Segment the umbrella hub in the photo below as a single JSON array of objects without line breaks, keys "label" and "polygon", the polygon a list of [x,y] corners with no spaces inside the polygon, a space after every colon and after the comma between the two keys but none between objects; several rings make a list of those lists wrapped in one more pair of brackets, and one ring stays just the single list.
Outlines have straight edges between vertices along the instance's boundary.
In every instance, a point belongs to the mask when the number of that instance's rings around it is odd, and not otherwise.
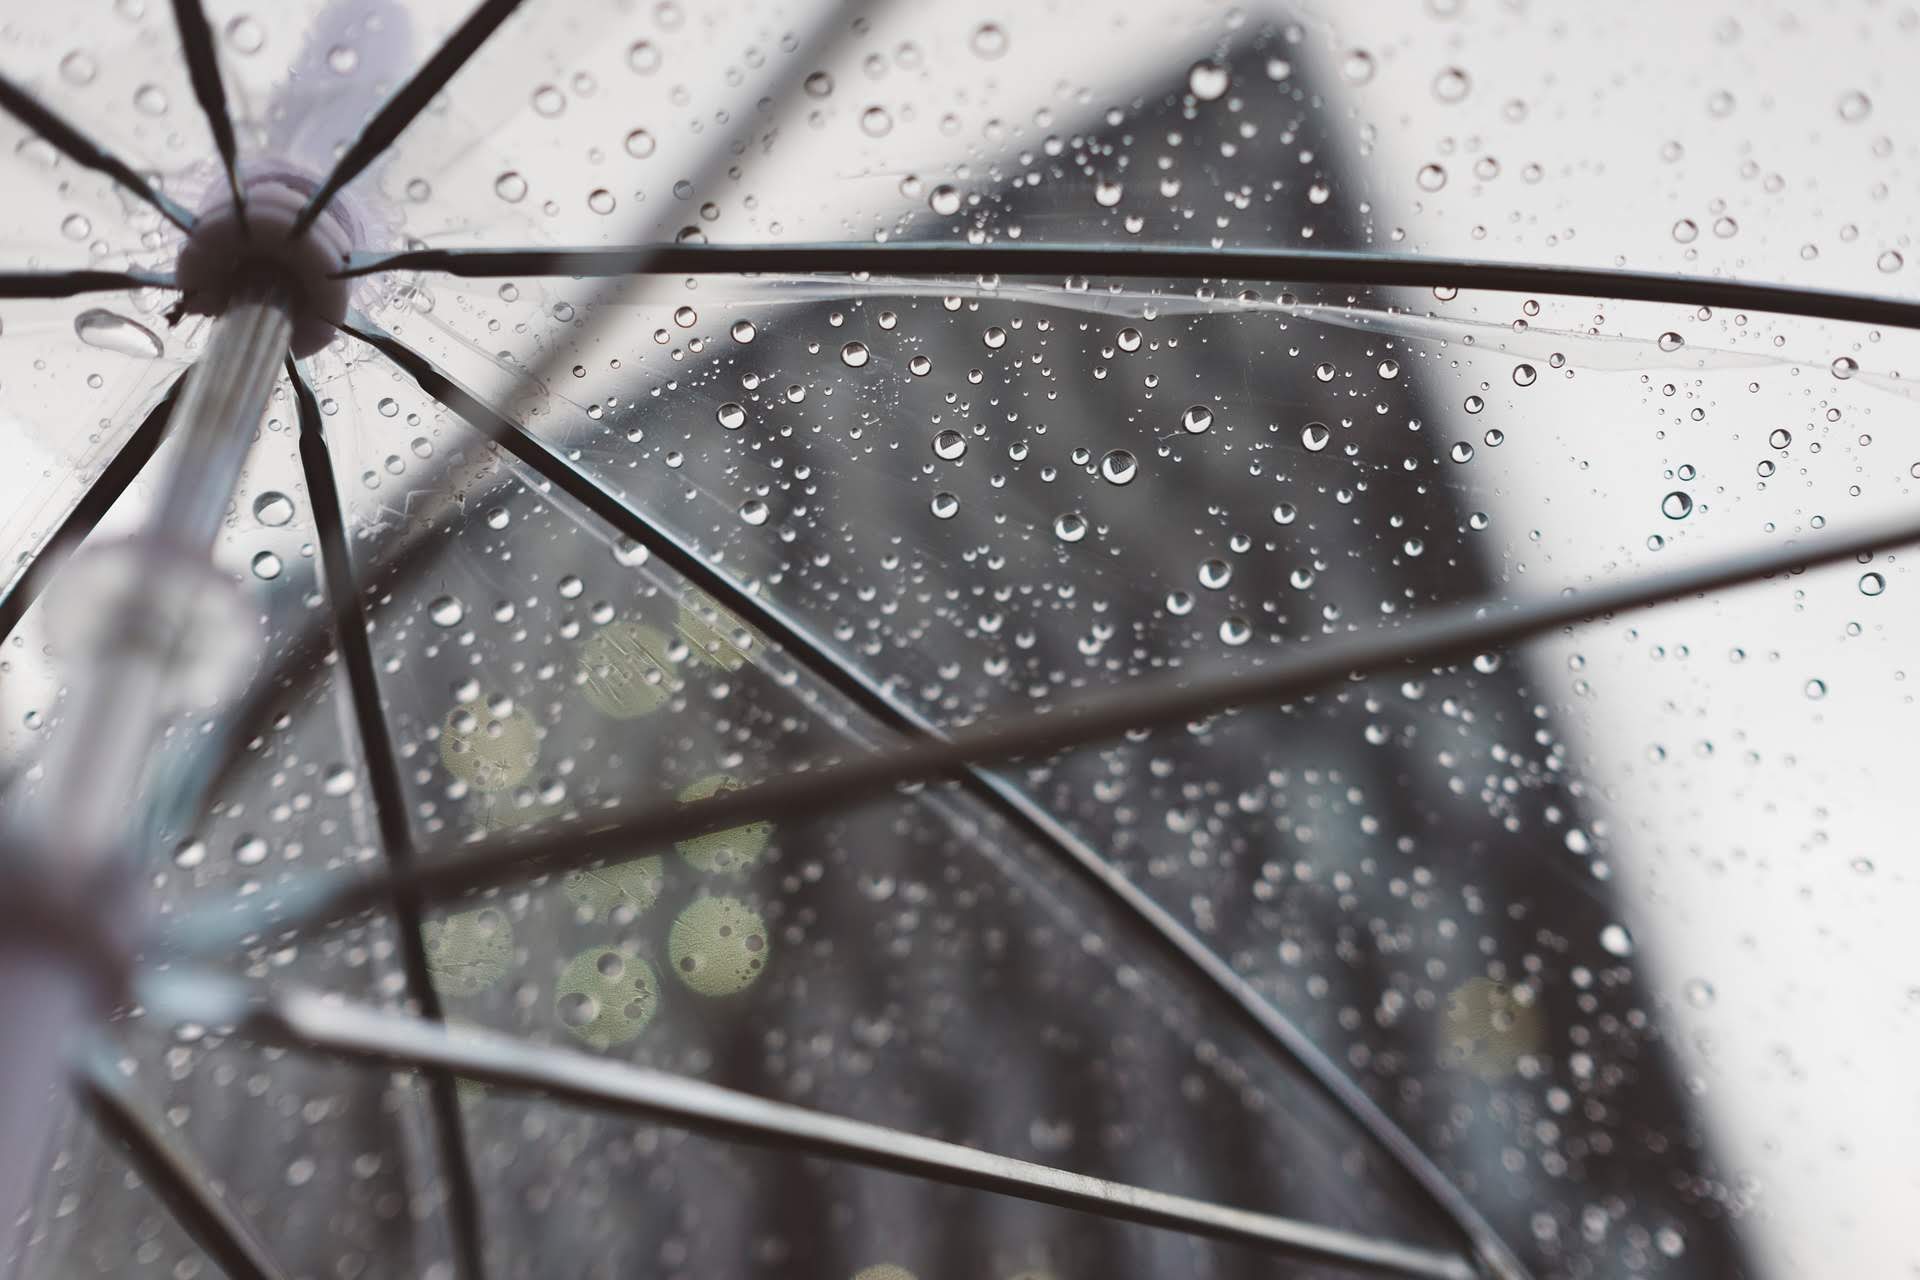
[{"label": "umbrella hub", "polygon": [[308,228],[294,232],[298,216],[318,183],[302,175],[276,174],[253,177],[244,183],[244,210],[237,213],[230,198],[202,211],[176,263],[175,272],[186,312],[209,314],[223,313],[237,283],[264,270],[282,277],[294,299],[291,350],[296,357],[310,356],[326,345],[349,310],[352,281],[333,277],[360,240],[355,221],[336,199]]}]

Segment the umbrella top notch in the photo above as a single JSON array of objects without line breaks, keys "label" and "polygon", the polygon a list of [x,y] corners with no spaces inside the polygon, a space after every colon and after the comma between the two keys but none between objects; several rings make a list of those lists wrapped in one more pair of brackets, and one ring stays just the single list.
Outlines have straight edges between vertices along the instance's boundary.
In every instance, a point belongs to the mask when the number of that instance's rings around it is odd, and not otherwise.
[{"label": "umbrella top notch", "polygon": [[215,314],[224,310],[239,281],[265,273],[281,277],[294,299],[294,325],[291,348],[296,357],[305,358],[324,348],[350,309],[353,281],[337,277],[338,265],[359,242],[359,220],[337,199],[317,217],[302,223],[300,216],[318,182],[303,175],[275,173],[253,177],[242,184],[239,202],[229,198],[199,216],[176,262],[176,279],[186,311]]}]

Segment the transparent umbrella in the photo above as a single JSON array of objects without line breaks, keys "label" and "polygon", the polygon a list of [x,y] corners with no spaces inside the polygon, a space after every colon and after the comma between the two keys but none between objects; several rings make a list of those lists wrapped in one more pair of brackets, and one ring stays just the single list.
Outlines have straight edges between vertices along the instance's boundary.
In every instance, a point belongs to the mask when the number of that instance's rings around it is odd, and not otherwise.
[{"label": "transparent umbrella", "polygon": [[59,12],[8,15],[0,100],[12,117],[0,349],[11,470],[0,482],[5,624],[0,1214],[18,1275],[757,1275],[1780,1275],[1880,1273],[1917,1262],[1900,1217],[1920,1181],[1910,1060],[1920,1005],[1903,937],[1912,800],[1889,776],[1912,713],[1898,641],[1917,462],[1873,416],[1905,405],[1907,235],[1892,198],[1915,165],[1903,13],[1723,15],[1626,4],[1575,16],[1437,3],[1411,14],[1157,5],[986,13],[932,5],[121,3],[79,26]]}]

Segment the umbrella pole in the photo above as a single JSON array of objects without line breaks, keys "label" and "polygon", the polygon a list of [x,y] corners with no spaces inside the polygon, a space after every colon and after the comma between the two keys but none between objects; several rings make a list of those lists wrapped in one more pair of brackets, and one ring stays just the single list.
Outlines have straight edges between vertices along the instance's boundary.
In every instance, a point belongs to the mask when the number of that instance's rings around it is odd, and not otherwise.
[{"label": "umbrella pole", "polygon": [[13,797],[0,856],[0,1197],[0,1246],[32,1203],[56,1117],[50,1092],[69,1081],[69,1060],[83,1031],[122,997],[142,911],[138,854],[147,807],[141,803],[151,760],[173,715],[218,698],[245,677],[260,647],[250,610],[233,581],[214,568],[211,553],[293,334],[293,290],[277,271],[242,267],[174,411],[176,453],[152,511],[138,534],[87,549],[70,562],[48,611],[50,641],[63,653],[69,702],[39,765]]}]

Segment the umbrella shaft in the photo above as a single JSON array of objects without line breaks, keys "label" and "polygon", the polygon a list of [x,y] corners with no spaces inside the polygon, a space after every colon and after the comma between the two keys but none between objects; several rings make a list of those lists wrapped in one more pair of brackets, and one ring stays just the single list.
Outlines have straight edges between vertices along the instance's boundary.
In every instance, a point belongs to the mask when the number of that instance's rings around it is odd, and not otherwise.
[{"label": "umbrella shaft", "polygon": [[210,549],[225,515],[270,393],[288,353],[293,325],[288,287],[277,275],[262,274],[244,278],[234,289],[227,309],[216,321],[206,349],[191,372],[173,417],[179,426],[179,452],[148,531],[181,547],[204,553]]},{"label": "umbrella shaft", "polygon": [[140,909],[137,851],[142,785],[167,716],[179,705],[184,624],[194,602],[178,600],[185,577],[164,571],[169,560],[208,561],[274,382],[287,355],[292,329],[291,296],[285,284],[261,275],[242,279],[173,411],[178,445],[158,502],[138,539],[147,557],[93,604],[112,639],[83,647],[67,677],[75,696],[42,761],[43,782],[16,796],[0,853],[12,878],[0,908],[0,1196],[0,1272],[13,1225],[30,1202],[56,1115],[51,1094],[63,1083],[70,1044],[127,962],[124,955],[98,954],[70,938],[122,936]]},{"label": "umbrella shaft", "polygon": [[[67,674],[75,696],[44,761],[45,780],[27,828],[69,864],[92,867],[120,852],[141,812],[134,804],[165,717],[176,705],[180,655],[172,648],[181,632],[181,578],[154,571],[124,584],[123,592],[101,600],[109,625],[127,633],[123,642],[93,647]],[[140,538],[152,548],[200,562],[210,557],[269,396],[288,352],[292,326],[289,292],[276,275],[243,276],[190,374],[172,416],[177,452]]]},{"label": "umbrella shaft", "polygon": [[0,1091],[0,1276],[8,1275],[7,1254],[16,1247],[24,1253],[31,1226],[19,1226],[19,1219],[34,1202],[46,1163],[48,1142],[63,1111],[57,1095],[66,1080],[66,1042],[83,1026],[91,995],[81,974],[62,957],[36,954],[19,946],[0,947],[0,1024],[8,1028],[0,1055],[0,1077],[6,1084]]}]

